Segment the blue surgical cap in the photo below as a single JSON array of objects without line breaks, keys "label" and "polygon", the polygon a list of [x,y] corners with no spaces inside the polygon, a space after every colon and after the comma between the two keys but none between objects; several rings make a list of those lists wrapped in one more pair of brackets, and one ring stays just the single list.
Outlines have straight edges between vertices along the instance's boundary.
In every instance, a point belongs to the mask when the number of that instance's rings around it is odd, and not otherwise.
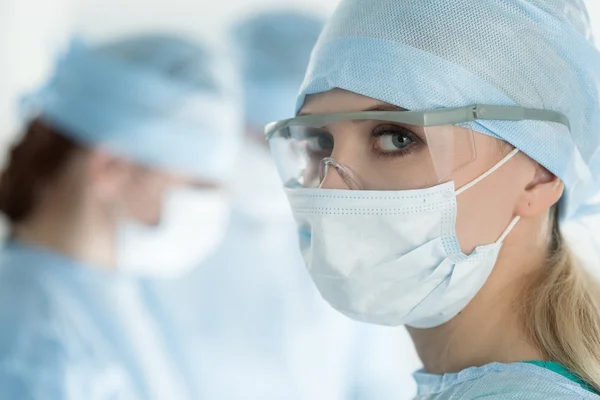
[{"label": "blue surgical cap", "polygon": [[91,47],[80,40],[74,40],[66,53],[61,57],[49,82],[39,90],[23,98],[22,107],[26,118],[39,118],[54,126],[67,136],[85,145],[103,148],[112,153],[143,165],[218,182],[227,178],[233,168],[240,136],[243,131],[242,119],[233,71],[226,61],[197,44],[176,37],[162,36],[142,36]]},{"label": "blue surgical cap", "polygon": [[540,122],[479,121],[471,125],[474,130],[507,141],[541,164],[563,181],[566,189],[561,204],[562,217],[571,217],[600,187],[600,53],[594,45],[587,10],[582,0],[342,0],[316,45],[295,110],[301,109],[307,95],[340,88],[412,110],[421,110],[482,104],[511,105],[559,111],[569,116],[571,130],[559,124]]},{"label": "blue surgical cap", "polygon": [[257,15],[241,22],[234,27],[232,37],[241,66],[245,97],[245,111],[247,123],[261,127],[270,122],[289,117],[294,112],[294,102],[306,71],[311,51],[315,44],[324,25],[324,21],[318,17],[289,11],[280,11]]}]

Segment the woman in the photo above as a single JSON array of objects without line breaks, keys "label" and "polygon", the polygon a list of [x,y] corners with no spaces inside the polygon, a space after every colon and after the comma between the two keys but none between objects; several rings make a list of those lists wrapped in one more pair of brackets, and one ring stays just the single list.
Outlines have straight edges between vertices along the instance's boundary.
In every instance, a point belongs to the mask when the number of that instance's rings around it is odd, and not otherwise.
[{"label": "woman", "polygon": [[585,5],[580,0],[432,1],[343,0],[317,43],[298,102],[299,117],[267,126],[267,132],[297,222],[305,264],[322,295],[335,309],[356,320],[391,326],[407,325],[425,369],[415,375],[420,399],[593,399],[600,390],[600,289],[571,253],[561,233],[562,222],[576,218],[598,186],[600,135],[600,54],[594,46]]},{"label": "woman", "polygon": [[196,361],[188,353],[191,344],[185,340],[185,329],[175,328],[172,311],[161,308],[142,277],[180,277],[203,260],[221,237],[227,208],[221,187],[234,164],[237,135],[241,130],[236,94],[229,85],[234,81],[220,61],[197,45],[176,37],[144,36],[91,47],[76,41],[57,66],[53,77],[43,89],[24,99],[24,110],[30,119],[25,135],[12,151],[0,183],[0,208],[11,222],[12,237],[0,253],[0,383],[2,398],[87,399],[186,399],[196,397]]}]

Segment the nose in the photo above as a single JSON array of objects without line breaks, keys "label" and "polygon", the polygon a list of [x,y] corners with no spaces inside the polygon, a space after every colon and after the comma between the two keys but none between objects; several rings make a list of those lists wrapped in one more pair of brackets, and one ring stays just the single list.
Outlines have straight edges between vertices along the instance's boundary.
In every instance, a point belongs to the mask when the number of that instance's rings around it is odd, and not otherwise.
[{"label": "nose", "polygon": [[324,189],[350,190],[349,186],[344,180],[338,172],[336,168],[332,168],[326,167],[326,171],[321,181],[319,188]]}]

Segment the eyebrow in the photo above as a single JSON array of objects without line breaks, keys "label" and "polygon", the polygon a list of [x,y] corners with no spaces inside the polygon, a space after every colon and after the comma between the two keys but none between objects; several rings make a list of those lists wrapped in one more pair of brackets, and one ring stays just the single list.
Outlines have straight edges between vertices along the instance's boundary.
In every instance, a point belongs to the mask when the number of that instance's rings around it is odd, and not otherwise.
[{"label": "eyebrow", "polygon": [[[408,111],[407,109],[393,105],[385,103],[381,103],[374,106],[358,111],[359,112],[384,111],[393,111],[404,112]],[[297,116],[299,117],[303,116],[312,115],[312,113],[302,112]]]},{"label": "eyebrow", "polygon": [[367,112],[368,111],[395,111],[404,112],[408,111],[407,109],[386,103],[387,104],[379,104],[367,109],[363,110],[363,111]]}]

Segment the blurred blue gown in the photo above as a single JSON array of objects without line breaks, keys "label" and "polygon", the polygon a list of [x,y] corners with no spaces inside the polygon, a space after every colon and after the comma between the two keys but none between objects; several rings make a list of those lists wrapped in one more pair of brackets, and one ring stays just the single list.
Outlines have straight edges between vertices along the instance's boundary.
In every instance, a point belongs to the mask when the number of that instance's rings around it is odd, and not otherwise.
[{"label": "blurred blue gown", "polygon": [[160,307],[147,284],[142,281],[86,266],[46,250],[11,242],[0,253],[0,398],[8,400],[49,399],[198,399],[193,361],[188,355],[185,341],[177,336],[167,310]]}]

